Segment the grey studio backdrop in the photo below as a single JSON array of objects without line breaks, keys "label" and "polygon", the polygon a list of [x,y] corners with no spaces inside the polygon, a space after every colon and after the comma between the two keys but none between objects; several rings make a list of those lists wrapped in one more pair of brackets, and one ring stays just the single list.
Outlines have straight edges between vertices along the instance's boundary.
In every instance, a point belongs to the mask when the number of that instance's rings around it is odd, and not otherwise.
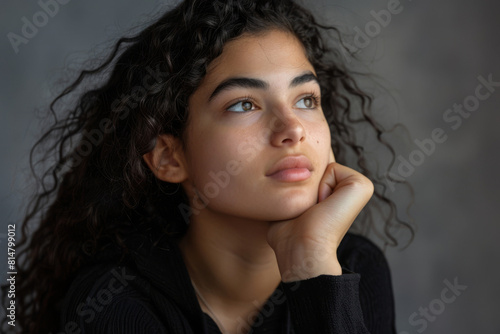
[{"label": "grey studio backdrop", "polygon": [[[499,308],[500,287],[499,216],[499,138],[500,68],[498,61],[500,54],[500,3],[495,1],[431,0],[369,0],[348,1],[317,0],[306,3],[318,10],[333,23],[338,23],[352,33],[353,38],[348,41],[358,52],[369,70],[380,75],[392,98],[377,100],[377,108],[391,113],[408,127],[410,135],[399,154],[394,171],[414,184],[416,196],[412,212],[418,229],[414,241],[405,251],[388,249],[386,253],[391,267],[395,294],[398,333],[500,333]],[[34,109],[46,106],[55,93],[54,84],[60,77],[75,75],[65,69],[99,50],[99,45],[115,39],[135,25],[145,22],[159,10],[170,5],[171,1],[59,1],[59,8],[44,16],[39,13],[49,1],[8,1],[1,4],[0,141],[1,154],[0,191],[0,278],[5,282],[7,269],[6,240],[8,224],[19,223],[30,190],[26,179],[28,171],[27,156],[41,125]],[[11,32],[22,36],[22,25],[37,19],[40,26],[22,43],[14,47],[7,36]]]}]

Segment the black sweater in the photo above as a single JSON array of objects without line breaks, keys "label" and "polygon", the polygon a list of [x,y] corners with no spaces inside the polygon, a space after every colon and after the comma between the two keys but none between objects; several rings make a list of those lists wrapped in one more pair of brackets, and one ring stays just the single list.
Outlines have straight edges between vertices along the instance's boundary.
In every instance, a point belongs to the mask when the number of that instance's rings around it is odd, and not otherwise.
[{"label": "black sweater", "polygon": [[[118,262],[116,253],[104,254],[95,262],[82,268],[74,280],[61,307],[61,327],[58,333],[121,333],[215,334],[220,332],[212,318],[201,310],[178,246],[173,240],[167,240],[153,247],[135,246],[125,260]],[[249,319],[239,319],[239,329],[251,329],[251,334],[270,333],[282,334],[341,333],[395,333],[394,320],[394,306],[390,273],[385,257],[377,247],[365,238],[347,233],[338,250],[338,258],[345,272],[340,276],[324,275],[296,282],[280,283],[259,312]]]}]

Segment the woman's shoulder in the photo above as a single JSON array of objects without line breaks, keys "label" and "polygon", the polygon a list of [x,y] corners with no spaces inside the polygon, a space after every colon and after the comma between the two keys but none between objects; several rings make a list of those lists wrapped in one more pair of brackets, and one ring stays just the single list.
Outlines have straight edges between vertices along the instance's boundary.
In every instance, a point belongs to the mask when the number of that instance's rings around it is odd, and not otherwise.
[{"label": "woman's shoulder", "polygon": [[[176,305],[159,287],[164,283],[168,286],[169,282],[160,282],[168,278],[164,271],[172,272],[176,270],[173,266],[165,267],[169,261],[167,257],[176,257],[169,249],[170,244],[165,243],[156,247],[135,247],[124,257],[119,252],[98,254],[95,259],[81,267],[72,280],[60,307],[60,325],[66,333],[72,333],[68,329],[76,328],[81,333],[105,332],[130,333],[165,333],[164,323],[166,316],[175,311]],[[160,305],[164,311],[158,310]]]},{"label": "woman's shoulder", "polygon": [[129,243],[129,252],[124,257],[117,253],[112,256],[101,254],[92,262],[81,268],[72,281],[61,307],[61,327],[74,326],[83,333],[105,332],[128,333],[163,333],[174,331],[177,327],[198,329],[202,312],[195,307],[197,300],[190,284],[189,277],[178,248],[174,239],[164,238],[161,242],[151,243],[140,239]]},{"label": "woman's shoulder", "polygon": [[164,333],[162,326],[156,315],[147,291],[147,282],[140,278],[130,265],[109,264],[96,264],[82,268],[72,282],[61,305],[60,320],[61,330],[67,331],[71,329],[80,333],[105,332],[112,332],[117,330],[121,333],[142,333],[146,328],[148,333]]}]

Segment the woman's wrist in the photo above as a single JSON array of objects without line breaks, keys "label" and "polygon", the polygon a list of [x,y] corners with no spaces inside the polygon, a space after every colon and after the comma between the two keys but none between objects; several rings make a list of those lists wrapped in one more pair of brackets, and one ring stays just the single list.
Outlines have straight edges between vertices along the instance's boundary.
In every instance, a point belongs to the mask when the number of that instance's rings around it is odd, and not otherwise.
[{"label": "woman's wrist", "polygon": [[296,245],[292,248],[286,249],[282,249],[277,252],[275,251],[281,276],[283,282],[289,282],[307,279],[319,276],[320,275],[342,275],[342,269],[336,255],[336,249],[332,247],[321,247],[315,246],[314,248],[310,247]]}]

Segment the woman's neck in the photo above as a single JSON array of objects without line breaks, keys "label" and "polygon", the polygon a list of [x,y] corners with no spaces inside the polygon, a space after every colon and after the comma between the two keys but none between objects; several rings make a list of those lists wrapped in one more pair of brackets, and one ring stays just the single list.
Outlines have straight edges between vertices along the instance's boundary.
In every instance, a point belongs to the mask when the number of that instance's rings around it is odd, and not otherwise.
[{"label": "woman's neck", "polygon": [[239,316],[259,309],[275,290],[281,280],[275,254],[266,239],[269,223],[217,216],[206,211],[193,218],[186,234],[178,243],[191,278],[203,296],[213,309],[217,311],[217,316]]}]

